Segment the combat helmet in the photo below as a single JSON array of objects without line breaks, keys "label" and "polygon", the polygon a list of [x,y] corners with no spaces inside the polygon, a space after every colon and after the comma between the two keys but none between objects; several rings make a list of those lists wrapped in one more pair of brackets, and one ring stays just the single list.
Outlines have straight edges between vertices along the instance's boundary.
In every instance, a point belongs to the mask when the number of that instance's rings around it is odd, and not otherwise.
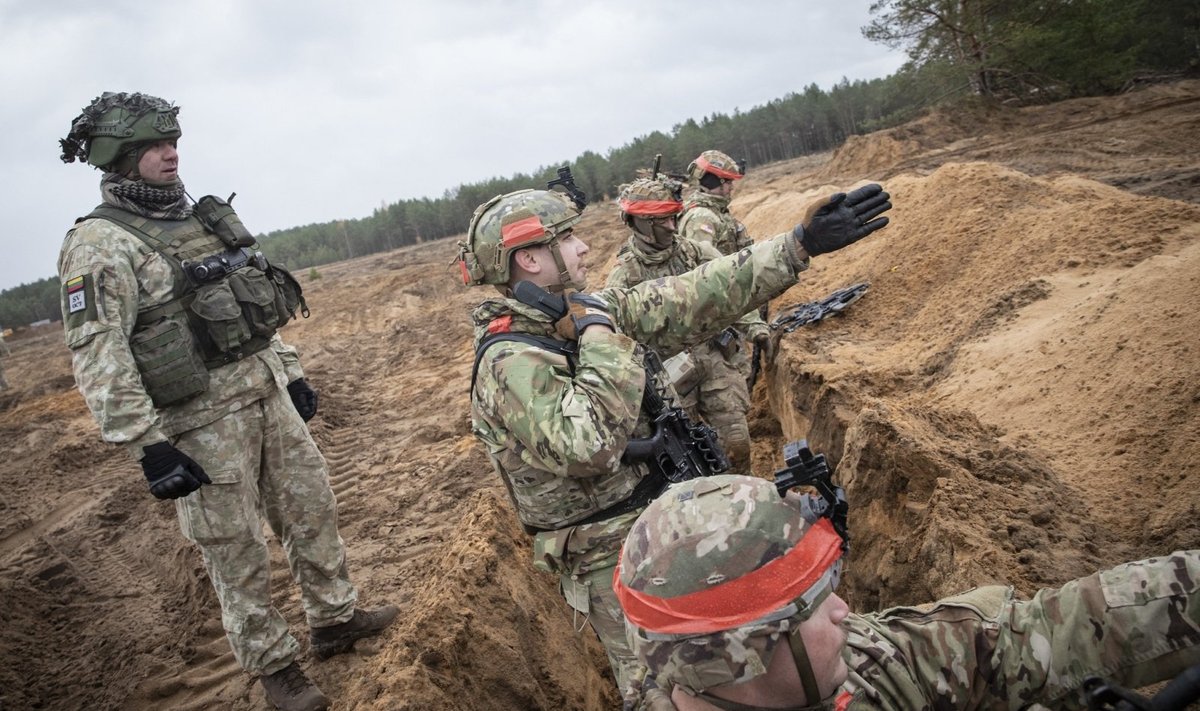
[{"label": "combat helmet", "polygon": [[542,244],[550,245],[563,286],[579,289],[584,286],[572,284],[558,247],[558,238],[581,220],[581,209],[562,193],[546,190],[526,189],[494,197],[476,209],[470,221],[465,241],[459,241],[458,262],[463,282],[469,286],[488,284],[504,287],[509,281],[512,253],[519,249]]},{"label": "combat helmet", "polygon": [[623,219],[631,216],[654,217],[677,216],[682,210],[682,201],[676,192],[661,180],[656,178],[639,178],[622,187],[618,200]]},{"label": "combat helmet", "polygon": [[699,184],[706,173],[727,180],[738,180],[744,177],[741,169],[736,161],[728,155],[718,150],[705,150],[688,166],[687,173],[689,182],[693,184]]},{"label": "combat helmet", "polygon": [[63,162],[69,163],[79,159],[103,170],[109,170],[117,160],[131,151],[154,142],[180,138],[181,131],[177,118],[179,108],[160,98],[140,93],[106,92],[97,98],[73,121],[68,137],[60,140]]},{"label": "combat helmet", "polygon": [[747,476],[719,475],[689,480],[673,486],[646,508],[627,537],[614,578],[614,589],[625,613],[635,653],[661,684],[679,685],[704,698],[708,688],[745,682],[765,673],[781,640],[790,644],[810,705],[823,704],[800,634],[794,632],[833,591],[840,575],[843,539],[809,496],[780,497],[772,481]]}]

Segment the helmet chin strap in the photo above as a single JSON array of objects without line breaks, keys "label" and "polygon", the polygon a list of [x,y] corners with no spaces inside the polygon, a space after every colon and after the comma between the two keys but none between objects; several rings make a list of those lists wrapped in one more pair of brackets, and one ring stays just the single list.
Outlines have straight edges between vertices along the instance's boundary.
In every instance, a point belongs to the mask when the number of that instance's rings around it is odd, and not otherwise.
[{"label": "helmet chin strap", "polygon": [[[826,711],[831,708],[836,692],[827,699],[822,699],[806,649],[798,629],[793,629],[787,635],[793,658],[805,694],[806,704],[802,706],[770,707],[772,711]],[[762,711],[765,707],[747,704],[720,698],[704,692],[694,693],[694,695],[725,711]]]},{"label": "helmet chin strap", "polygon": [[583,285],[576,285],[573,281],[561,253],[558,237],[554,235],[547,244],[550,253],[557,267],[559,280],[557,284],[544,287],[550,292],[555,293],[561,292],[567,288],[581,289]]},{"label": "helmet chin strap", "polygon": [[806,699],[810,705],[804,708],[820,709],[828,708],[828,704],[823,700],[801,635],[797,627],[788,632],[787,637],[792,654],[804,691]]}]

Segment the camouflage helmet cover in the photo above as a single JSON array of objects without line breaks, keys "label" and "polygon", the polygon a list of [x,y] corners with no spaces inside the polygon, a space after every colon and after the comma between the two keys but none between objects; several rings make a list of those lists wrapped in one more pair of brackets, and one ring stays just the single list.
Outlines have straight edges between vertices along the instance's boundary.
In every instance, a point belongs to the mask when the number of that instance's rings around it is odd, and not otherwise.
[{"label": "camouflage helmet cover", "polygon": [[772,482],[754,477],[722,475],[691,480],[671,487],[642,513],[628,536],[614,578],[614,588],[624,610],[636,655],[659,680],[701,692],[710,687],[745,682],[764,673],[779,642],[831,594],[840,571],[841,538],[804,496],[781,498]]},{"label": "camouflage helmet cover", "polygon": [[526,189],[494,197],[477,208],[470,221],[465,241],[460,241],[458,262],[464,284],[471,286],[484,284],[503,285],[509,281],[510,255],[518,249],[550,242],[574,226],[581,218],[581,210],[566,196],[556,191]]},{"label": "camouflage helmet cover", "polygon": [[639,178],[623,187],[618,199],[619,205],[623,215],[643,217],[658,217],[678,215],[682,210],[683,204],[675,191],[661,180],[649,178]]},{"label": "camouflage helmet cover", "polygon": [[739,180],[744,176],[736,161],[728,155],[718,150],[708,150],[701,153],[688,167],[688,178],[693,183],[698,182],[705,173],[710,173],[727,180]]},{"label": "camouflage helmet cover", "polygon": [[106,92],[92,101],[72,123],[68,137],[60,140],[63,162],[69,163],[78,159],[105,170],[123,154],[137,146],[161,140],[177,139],[182,135],[177,119],[179,108],[160,98],[140,93]]}]

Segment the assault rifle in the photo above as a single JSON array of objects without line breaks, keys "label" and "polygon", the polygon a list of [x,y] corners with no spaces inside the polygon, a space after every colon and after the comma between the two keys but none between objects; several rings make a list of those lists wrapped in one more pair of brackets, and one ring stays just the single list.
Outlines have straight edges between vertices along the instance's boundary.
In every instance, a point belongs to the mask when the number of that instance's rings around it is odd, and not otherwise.
[{"label": "assault rifle", "polygon": [[818,321],[840,312],[863,296],[869,288],[869,282],[864,282],[837,290],[821,300],[796,304],[785,309],[769,324],[772,330],[782,329],[783,334],[789,333],[804,325]]},{"label": "assault rifle", "polygon": [[716,430],[704,423],[693,423],[683,409],[663,397],[660,391],[663,368],[660,358],[654,350],[646,348],[644,358],[646,377],[641,409],[653,425],[654,433],[650,438],[629,439],[623,458],[626,462],[646,462],[653,472],[673,483],[725,472],[731,466],[718,442]]},{"label": "assault rifle", "polygon": [[[704,423],[694,423],[682,408],[662,396],[660,388],[665,389],[664,371],[659,355],[647,347],[644,357],[646,376],[641,408],[654,429],[653,435],[646,438],[630,439],[622,458],[629,463],[645,462],[651,468],[651,475],[666,484],[719,473],[729,469],[729,462],[718,442],[715,430]],[[568,309],[562,296],[550,293],[529,281],[521,281],[514,286],[513,295],[518,300],[557,320],[567,315]]]},{"label": "assault rifle", "polygon": [[798,440],[786,444],[783,451],[786,466],[774,473],[774,482],[781,498],[791,489],[798,486],[808,486],[814,488],[820,496],[817,512],[830,519],[835,531],[841,536],[843,553],[848,552],[849,545],[848,524],[848,504],[843,487],[833,484],[832,473],[824,454],[814,454],[809,448],[806,440]]}]

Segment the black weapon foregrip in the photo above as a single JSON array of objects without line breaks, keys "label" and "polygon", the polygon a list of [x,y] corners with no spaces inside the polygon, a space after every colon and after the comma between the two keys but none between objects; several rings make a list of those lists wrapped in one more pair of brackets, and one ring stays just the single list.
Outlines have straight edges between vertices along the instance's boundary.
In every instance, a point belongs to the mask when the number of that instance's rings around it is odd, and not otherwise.
[{"label": "black weapon foregrip", "polygon": [[556,320],[560,319],[566,315],[568,311],[566,303],[562,297],[549,292],[530,281],[522,280],[513,287],[513,295],[518,301],[535,308],[550,317]]}]

